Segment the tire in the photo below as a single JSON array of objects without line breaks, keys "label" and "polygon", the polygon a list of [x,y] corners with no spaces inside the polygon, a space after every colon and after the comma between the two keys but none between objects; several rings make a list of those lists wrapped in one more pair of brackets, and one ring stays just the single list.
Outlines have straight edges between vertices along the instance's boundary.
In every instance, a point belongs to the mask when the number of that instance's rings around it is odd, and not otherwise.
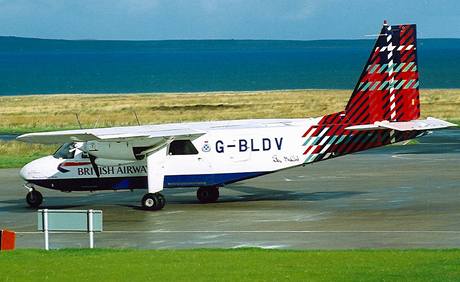
[{"label": "tire", "polygon": [[212,203],[217,202],[217,201],[219,197],[219,191],[218,187],[213,187],[211,190],[211,195],[210,202]]},{"label": "tire", "polygon": [[158,193],[152,194],[154,193],[149,193],[144,195],[141,202],[143,208],[147,210],[150,210],[155,211],[163,209],[166,203],[164,196],[162,194]]},{"label": "tire", "polygon": [[155,196],[156,194],[156,199],[158,206],[158,210],[159,210],[163,209],[166,203],[165,197],[160,193],[156,193]]},{"label": "tire", "polygon": [[200,187],[197,191],[197,196],[198,200],[202,203],[213,203],[217,201],[219,197],[219,191],[218,187]]},{"label": "tire", "polygon": [[33,208],[37,208],[41,205],[43,201],[43,197],[41,193],[35,190],[33,190],[26,195],[26,200],[29,206]]}]

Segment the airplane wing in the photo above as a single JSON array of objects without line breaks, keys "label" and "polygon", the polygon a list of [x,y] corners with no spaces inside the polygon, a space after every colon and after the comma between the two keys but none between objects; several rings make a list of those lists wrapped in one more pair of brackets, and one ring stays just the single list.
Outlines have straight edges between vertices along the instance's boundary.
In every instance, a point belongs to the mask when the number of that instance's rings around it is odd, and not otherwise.
[{"label": "airplane wing", "polygon": [[423,130],[432,130],[445,128],[452,127],[457,125],[449,122],[434,118],[429,117],[425,120],[415,120],[404,122],[394,122],[384,121],[376,122],[372,124],[356,125],[350,126],[345,129],[350,130],[367,131],[370,130],[379,130],[390,129],[400,131]]},{"label": "airplane wing", "polygon": [[244,120],[223,121],[200,123],[192,122],[188,123],[172,124],[164,124],[103,128],[55,131],[24,134],[18,137],[17,140],[31,143],[52,144],[61,144],[71,142],[83,142],[95,140],[101,142],[105,141],[118,142],[116,141],[138,140],[142,139],[152,141],[149,143],[157,143],[169,137],[195,139],[213,129],[244,128],[265,128],[275,126],[289,126],[294,122],[301,122],[301,120],[294,121],[290,119],[269,119],[265,120]]},{"label": "airplane wing", "polygon": [[24,134],[17,137],[17,140],[30,143],[51,144],[59,144],[71,142],[84,142],[88,141],[111,142],[117,142],[138,139],[148,139],[156,143],[157,143],[159,139],[178,138],[187,138],[193,140],[206,133],[205,131],[188,128],[160,128],[149,126],[140,126],[136,127],[129,127],[107,128],[95,129],[73,130],[32,133]]}]

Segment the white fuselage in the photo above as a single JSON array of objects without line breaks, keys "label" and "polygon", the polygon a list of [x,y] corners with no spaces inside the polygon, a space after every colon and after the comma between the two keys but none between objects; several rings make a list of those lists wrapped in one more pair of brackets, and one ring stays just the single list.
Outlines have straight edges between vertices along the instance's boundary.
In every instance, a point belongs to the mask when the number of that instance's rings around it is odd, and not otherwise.
[{"label": "white fuselage", "polygon": [[[248,120],[192,123],[194,127],[202,129],[208,132],[191,141],[197,152],[179,153],[172,151],[171,145],[175,140],[171,141],[153,154],[164,155],[164,187],[181,187],[218,186],[296,166],[303,164],[310,157],[304,154],[304,145],[305,139],[302,135],[308,128],[317,123],[319,119],[272,119],[268,120]],[[98,145],[90,142],[81,142],[75,143],[75,151],[72,158],[64,158],[49,156],[34,161],[25,166],[21,171],[21,176],[29,182],[45,187],[64,190],[134,189],[147,187],[147,164],[145,158],[139,161],[125,156],[132,154],[133,142],[128,141],[121,142],[102,142]],[[94,167],[85,153],[91,145],[96,149],[90,153],[102,157],[96,160],[99,176],[96,175]],[[105,155],[105,148],[110,155]]]}]

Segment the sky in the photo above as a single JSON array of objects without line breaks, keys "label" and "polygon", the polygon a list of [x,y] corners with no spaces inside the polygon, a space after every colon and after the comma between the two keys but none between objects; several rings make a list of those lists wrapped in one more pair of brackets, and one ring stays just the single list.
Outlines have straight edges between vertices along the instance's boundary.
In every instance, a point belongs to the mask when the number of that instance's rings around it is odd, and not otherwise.
[{"label": "sky", "polygon": [[109,39],[132,40],[195,39],[279,39],[302,40],[331,39],[364,39],[367,35],[376,34],[385,18],[390,24],[413,23],[418,24],[418,37],[423,38],[460,38],[460,0],[387,0],[383,1],[371,0],[193,0],[0,0],[0,36],[13,36],[64,39]]}]

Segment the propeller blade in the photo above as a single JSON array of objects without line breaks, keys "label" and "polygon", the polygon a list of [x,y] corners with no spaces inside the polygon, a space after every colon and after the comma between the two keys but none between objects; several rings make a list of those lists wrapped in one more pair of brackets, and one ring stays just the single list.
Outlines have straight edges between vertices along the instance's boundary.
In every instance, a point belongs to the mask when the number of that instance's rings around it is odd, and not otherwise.
[{"label": "propeller blade", "polygon": [[99,170],[97,165],[95,161],[96,159],[96,157],[90,154],[89,153],[89,158],[94,171],[95,171],[96,176],[99,178],[100,176]]}]

